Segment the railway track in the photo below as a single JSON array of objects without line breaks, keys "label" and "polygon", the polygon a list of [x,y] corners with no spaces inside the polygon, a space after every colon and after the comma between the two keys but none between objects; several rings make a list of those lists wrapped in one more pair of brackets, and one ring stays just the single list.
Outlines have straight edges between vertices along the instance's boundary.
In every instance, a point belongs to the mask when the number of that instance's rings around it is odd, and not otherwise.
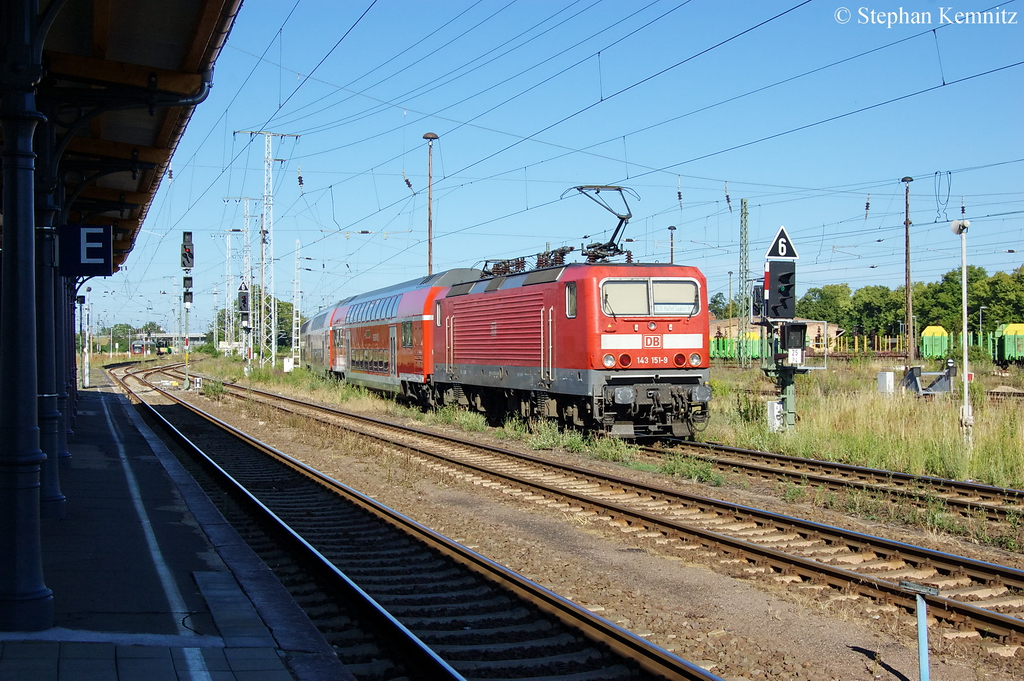
[{"label": "railway track", "polygon": [[[171,406],[143,408],[174,424],[175,440],[205,461],[204,471],[232,489],[230,496],[262,515],[259,532],[247,526],[242,536],[258,535],[255,542],[272,556],[271,567],[280,568],[290,588],[354,674],[360,679],[415,678],[508,678],[638,679],[653,678],[714,680],[719,678],[663,650],[457,544],[234,429],[148,382],[145,389],[175,403]],[[134,381],[146,381],[142,375],[130,375]],[[363,603],[351,613],[353,600]],[[164,369],[146,369],[147,376]]]},{"label": "railway track", "polygon": [[911,581],[940,589],[940,596],[925,596],[930,616],[937,618],[939,634],[948,638],[975,638],[994,653],[1013,655],[1024,639],[1024,571],[712,499],[555,462],[540,457],[513,452],[314,405],[256,390],[227,385],[227,392],[241,398],[258,400],[279,408],[403,447],[414,460],[446,474],[613,527],[638,541],[658,545],[662,550],[721,564],[738,574],[784,583],[825,600],[867,599],[866,608],[873,611],[915,610],[916,594],[900,586],[900,581]]},{"label": "railway track", "polygon": [[874,469],[853,465],[738,448],[712,443],[680,442],[668,449],[647,447],[641,448],[644,453],[660,461],[667,456],[682,455],[711,464],[719,472],[738,475],[749,480],[767,480],[787,482],[834,491],[858,490],[871,493],[880,498],[895,498],[919,508],[934,509],[935,501],[940,502],[949,513],[963,517],[981,517],[994,522],[1024,519],[1024,491],[954,480]]}]

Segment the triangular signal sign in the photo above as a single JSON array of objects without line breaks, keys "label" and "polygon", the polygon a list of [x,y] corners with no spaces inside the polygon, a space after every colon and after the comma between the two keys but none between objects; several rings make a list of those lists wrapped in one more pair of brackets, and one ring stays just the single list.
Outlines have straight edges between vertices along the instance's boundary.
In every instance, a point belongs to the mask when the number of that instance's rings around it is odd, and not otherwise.
[{"label": "triangular signal sign", "polygon": [[784,226],[781,225],[772,243],[765,256],[768,259],[776,259],[795,260],[799,258],[798,254],[789,237]]}]

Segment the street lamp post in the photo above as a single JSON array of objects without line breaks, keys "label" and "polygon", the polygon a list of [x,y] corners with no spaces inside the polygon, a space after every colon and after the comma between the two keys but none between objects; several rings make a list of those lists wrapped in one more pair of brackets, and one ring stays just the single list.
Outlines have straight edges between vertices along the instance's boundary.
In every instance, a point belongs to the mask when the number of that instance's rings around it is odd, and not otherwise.
[{"label": "street lamp post", "polygon": [[433,141],[439,138],[437,134],[431,132],[423,134],[423,139],[428,140],[428,233],[427,237],[428,247],[428,276],[432,274],[432,175],[432,151]]},{"label": "street lamp post", "polygon": [[729,303],[728,314],[730,321],[733,317],[733,292],[732,279],[733,271],[728,271],[729,279]]},{"label": "street lamp post", "polygon": [[91,287],[86,287],[86,293],[84,300],[81,317],[82,330],[81,334],[83,351],[82,367],[83,371],[82,376],[82,388],[91,388],[90,375],[90,347],[91,303],[89,294],[92,290]]},{"label": "street lamp post", "polygon": [[905,229],[905,310],[907,341],[907,356],[908,364],[916,359],[916,342],[912,319],[913,313],[912,304],[910,241],[909,194],[909,186],[914,178],[908,176],[901,179],[905,184],[905,219],[904,223]]},{"label": "street lamp post", "polygon": [[959,235],[961,240],[961,283],[962,305],[962,321],[963,337],[962,344],[963,404],[961,410],[961,427],[965,444],[969,446],[972,444],[973,415],[969,400],[968,359],[968,344],[967,271],[966,248],[966,232],[970,225],[969,220],[956,220],[951,223],[951,229],[953,233]]}]

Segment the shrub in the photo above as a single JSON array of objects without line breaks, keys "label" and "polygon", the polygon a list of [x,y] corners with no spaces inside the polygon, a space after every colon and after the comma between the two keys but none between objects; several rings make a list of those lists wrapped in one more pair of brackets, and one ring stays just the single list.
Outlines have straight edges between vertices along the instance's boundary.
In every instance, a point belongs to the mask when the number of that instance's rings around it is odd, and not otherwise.
[{"label": "shrub", "polygon": [[203,379],[202,390],[202,394],[208,398],[219,402],[224,393],[224,385],[222,382],[210,379]]},{"label": "shrub", "polygon": [[724,485],[724,477],[716,471],[711,462],[688,456],[681,456],[677,455],[664,462],[661,467],[661,473],[693,480],[697,482],[706,483],[716,486]]}]

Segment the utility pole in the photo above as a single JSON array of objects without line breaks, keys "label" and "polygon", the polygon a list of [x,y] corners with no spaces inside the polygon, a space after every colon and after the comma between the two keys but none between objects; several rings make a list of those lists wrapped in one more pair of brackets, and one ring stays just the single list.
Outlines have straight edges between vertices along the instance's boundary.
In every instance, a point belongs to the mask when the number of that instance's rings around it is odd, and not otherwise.
[{"label": "utility pole", "polygon": [[[224,200],[238,200],[243,201],[244,209],[243,226],[242,230],[243,248],[242,282],[239,288],[240,293],[244,291],[247,295],[247,301],[252,289],[252,274],[250,224],[251,215],[250,210],[250,201],[257,201],[249,197],[225,197]],[[248,368],[252,355],[252,349],[251,334],[252,328],[250,312],[247,305],[247,310],[240,310],[240,325],[242,329],[242,354]],[[231,285],[233,290],[233,279]]]},{"label": "utility pole", "polygon": [[300,301],[301,294],[300,285],[300,258],[301,242],[297,239],[295,243],[295,268],[293,286],[292,342],[291,353],[293,364],[293,368],[297,367],[299,363]]},{"label": "utility pole", "polygon": [[748,225],[748,208],[747,199],[743,198],[741,202],[740,227],[740,246],[739,279],[741,283],[740,295],[741,311],[738,327],[737,350],[737,358],[742,369],[750,366],[750,359],[747,352],[746,342],[748,318],[751,308],[749,279],[750,281],[748,250],[749,246]]},{"label": "utility pole", "polygon": [[905,229],[905,324],[907,336],[907,359],[908,365],[916,360],[916,340],[913,322],[911,276],[910,236],[909,197],[909,184],[914,181],[912,177],[907,176],[900,180],[905,184],[905,219],[904,223]]},{"label": "utility pole", "polygon": [[215,350],[218,348],[218,319],[219,307],[218,294],[219,296],[218,286],[215,282],[213,290],[214,306],[213,340],[213,346]]},{"label": "utility pole", "polygon": [[260,255],[261,259],[258,331],[260,365],[269,363],[272,368],[276,362],[277,338],[276,334],[277,320],[277,310],[274,281],[273,214],[273,177],[272,168],[274,160],[272,153],[272,137],[299,137],[299,135],[276,133],[265,131],[235,131],[252,135],[263,134],[265,139],[264,168],[264,187],[260,236]]},{"label": "utility pole", "polygon": [[433,232],[432,227],[432,148],[434,140],[438,139],[438,135],[432,132],[428,132],[423,135],[423,139],[428,140],[428,236],[427,240],[428,244],[428,276],[432,274],[432,236]]}]

